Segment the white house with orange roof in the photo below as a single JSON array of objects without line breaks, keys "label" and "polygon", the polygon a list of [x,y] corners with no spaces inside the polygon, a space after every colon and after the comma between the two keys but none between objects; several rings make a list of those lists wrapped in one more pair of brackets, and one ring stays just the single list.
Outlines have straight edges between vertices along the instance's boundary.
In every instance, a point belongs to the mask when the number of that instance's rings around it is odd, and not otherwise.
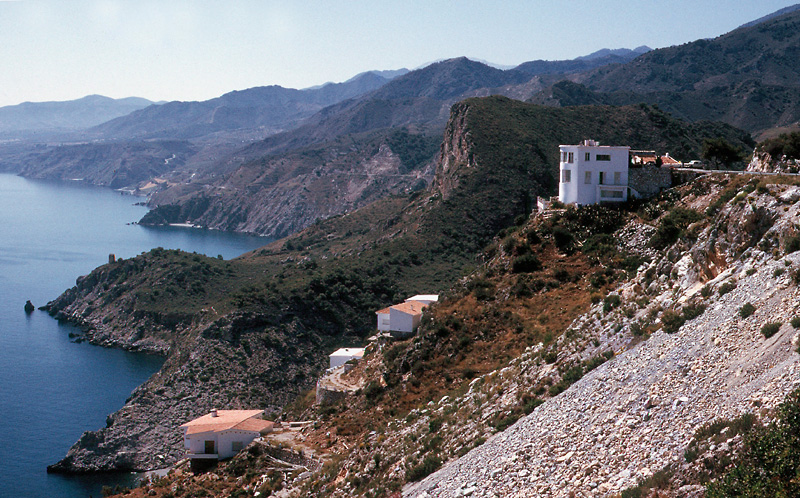
[{"label": "white house with orange roof", "polygon": [[259,436],[272,431],[274,423],[260,418],[264,410],[214,410],[209,413],[180,426],[184,431],[184,444],[187,451],[187,457],[193,461],[197,459],[208,460],[219,460],[232,457]]},{"label": "white house with orange roof", "polygon": [[630,146],[601,146],[597,141],[585,140],[578,145],[560,145],[560,157],[559,200],[565,204],[589,205],[604,202],[622,202],[627,200],[628,194],[629,157]]},{"label": "white house with orange roof", "polygon": [[422,314],[422,310],[431,303],[438,300],[438,295],[419,295],[408,299],[404,302],[376,311],[377,319],[377,327],[379,331],[389,332],[393,335],[403,337],[414,333],[420,322]]}]

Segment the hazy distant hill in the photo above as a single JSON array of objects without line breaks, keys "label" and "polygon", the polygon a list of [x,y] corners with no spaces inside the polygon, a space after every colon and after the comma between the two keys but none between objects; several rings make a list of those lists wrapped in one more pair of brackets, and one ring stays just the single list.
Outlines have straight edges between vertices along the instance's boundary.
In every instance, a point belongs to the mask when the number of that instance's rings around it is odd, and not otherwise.
[{"label": "hazy distant hill", "polygon": [[19,136],[19,132],[68,131],[84,129],[127,114],[154,104],[150,101],[142,98],[133,97],[120,99],[114,99],[98,95],[91,95],[76,100],[56,102],[27,102],[17,105],[0,107],[0,133],[8,135],[13,134]]},{"label": "hazy distant hill", "polygon": [[632,60],[642,54],[652,50],[648,47],[642,46],[635,49],[602,49],[586,56],[582,56],[572,60],[549,61],[545,60],[538,60],[522,63],[514,69],[533,75],[546,75],[567,74],[587,71],[602,66],[610,64],[623,64]]},{"label": "hazy distant hill", "polygon": [[638,101],[653,102],[677,116],[692,120],[703,119],[721,120],[752,132],[795,123],[800,119],[800,43],[800,12],[794,11],[748,27],[740,28],[711,40],[702,40],[648,52],[627,64],[602,67],[574,79],[592,91],[607,93],[628,92],[639,95],[629,97]]},{"label": "hazy distant hill", "polygon": [[265,134],[291,128],[301,120],[330,105],[372,91],[390,80],[371,71],[344,83],[330,83],[318,88],[302,90],[291,89],[278,86],[257,87],[225,94],[220,97],[200,102],[171,102],[158,106],[152,106],[96,127],[91,131],[108,138],[194,138],[218,132],[228,132],[244,129],[265,129]]},{"label": "hazy distant hill", "polygon": [[780,16],[786,14],[799,10],[800,10],[800,4],[796,4],[792,6],[786,7],[768,15],[755,20],[744,24],[739,27],[744,28],[753,26]]}]

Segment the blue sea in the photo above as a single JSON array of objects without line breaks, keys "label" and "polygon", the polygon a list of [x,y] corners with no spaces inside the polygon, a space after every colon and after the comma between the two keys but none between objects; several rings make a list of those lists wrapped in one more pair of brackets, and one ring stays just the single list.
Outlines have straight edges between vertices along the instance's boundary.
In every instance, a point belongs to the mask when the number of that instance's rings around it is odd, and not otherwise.
[{"label": "blue sea", "polygon": [[127,259],[155,247],[176,248],[229,259],[271,242],[267,238],[188,228],[150,228],[132,224],[145,214],[147,208],[133,205],[141,199],[101,188],[70,183],[27,180],[13,175],[0,174],[0,434],[2,438],[0,445],[0,497],[46,497],[51,498],[100,497],[102,485],[132,485],[136,476],[129,474],[104,474],[89,476],[47,475],[46,467],[62,458],[83,432],[104,427],[106,416],[122,407],[130,392],[159,369],[163,361],[160,357],[69,342],[71,326],[60,324],[41,310],[26,316],[22,307],[28,299],[38,308],[74,284],[76,278],[107,262],[109,253]]}]

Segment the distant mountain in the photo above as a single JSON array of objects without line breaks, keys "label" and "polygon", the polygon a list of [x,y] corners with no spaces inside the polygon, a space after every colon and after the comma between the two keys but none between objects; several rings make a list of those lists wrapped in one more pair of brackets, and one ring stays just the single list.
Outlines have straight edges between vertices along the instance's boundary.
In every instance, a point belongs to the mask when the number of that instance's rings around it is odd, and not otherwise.
[{"label": "distant mountain", "polygon": [[628,49],[602,49],[586,56],[582,56],[572,60],[561,60],[557,61],[537,60],[523,63],[516,67],[516,70],[532,75],[561,75],[582,72],[606,65],[611,64],[623,64],[632,60],[642,54],[652,50],[648,47],[642,46],[632,50]]},{"label": "distant mountain", "polygon": [[577,57],[576,60],[592,60],[601,59],[610,56],[615,56],[630,60],[652,50],[650,47],[644,46],[640,46],[634,49],[621,48],[619,49],[609,49],[605,48],[592,53],[586,56]]},{"label": "distant mountain", "polygon": [[795,4],[795,5],[784,8],[755,20],[744,24],[738,28],[746,28],[751,27],[764,22],[783,15],[800,10],[800,4]]},{"label": "distant mountain", "polygon": [[133,97],[120,99],[114,99],[98,95],[90,95],[77,100],[46,102],[27,102],[17,105],[0,107],[0,134],[8,135],[13,134],[20,135],[23,131],[26,136],[32,132],[72,131],[88,128],[146,107],[155,103],[142,98]]},{"label": "distant mountain", "polygon": [[126,139],[137,138],[184,139],[201,137],[221,132],[229,133],[241,130],[263,130],[262,136],[294,127],[299,122],[325,107],[376,89],[391,80],[374,72],[367,72],[344,83],[330,83],[314,89],[298,90],[275,86],[257,87],[225,94],[220,97],[200,102],[171,102],[158,106],[152,106],[95,127],[90,132],[105,138]]},{"label": "distant mountain", "polygon": [[[711,40],[701,40],[681,45],[650,51],[625,64],[603,66],[584,73],[572,75],[569,79],[586,87],[588,100],[581,100],[576,88],[571,89],[568,101],[572,105],[595,103],[599,100],[619,104],[643,102],[654,103],[678,117],[690,120],[719,120],[755,133],[778,126],[790,125],[800,120],[800,66],[796,63],[800,56],[800,11],[794,11],[745,28],[741,28]],[[556,92],[547,90],[539,99],[550,99]]]}]

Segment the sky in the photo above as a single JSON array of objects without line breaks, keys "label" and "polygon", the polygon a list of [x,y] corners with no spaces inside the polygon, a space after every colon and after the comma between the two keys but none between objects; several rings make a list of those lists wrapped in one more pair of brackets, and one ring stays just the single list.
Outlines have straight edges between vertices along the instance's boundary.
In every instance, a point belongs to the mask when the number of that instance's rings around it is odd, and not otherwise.
[{"label": "sky", "polygon": [[775,0],[507,0],[484,1],[462,0],[341,0],[226,0],[0,0],[0,107],[30,101],[71,100],[95,93],[115,98],[134,96],[155,100],[206,100],[230,91],[265,85],[299,88],[346,80],[363,71],[419,67],[437,60],[462,56],[509,66],[536,59],[554,60],[571,59],[604,48],[664,47],[717,36],[796,2]]}]

